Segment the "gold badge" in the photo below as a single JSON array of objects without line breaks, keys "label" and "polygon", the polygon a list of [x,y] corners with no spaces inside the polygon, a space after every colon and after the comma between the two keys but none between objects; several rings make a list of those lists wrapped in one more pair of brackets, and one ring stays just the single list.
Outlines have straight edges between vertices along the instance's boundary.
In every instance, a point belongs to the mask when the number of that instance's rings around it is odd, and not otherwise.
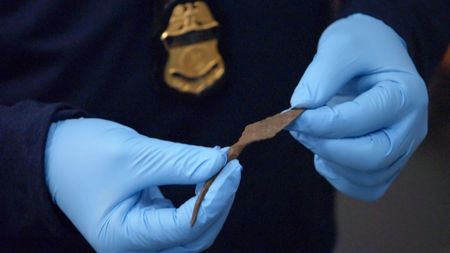
[{"label": "gold badge", "polygon": [[225,68],[223,60],[218,50],[218,42],[216,32],[219,25],[212,15],[206,3],[199,1],[194,2],[184,3],[175,6],[171,14],[167,27],[160,37],[168,53],[168,59],[164,71],[164,80],[167,85],[179,91],[198,95],[207,89],[215,85],[224,74]]}]

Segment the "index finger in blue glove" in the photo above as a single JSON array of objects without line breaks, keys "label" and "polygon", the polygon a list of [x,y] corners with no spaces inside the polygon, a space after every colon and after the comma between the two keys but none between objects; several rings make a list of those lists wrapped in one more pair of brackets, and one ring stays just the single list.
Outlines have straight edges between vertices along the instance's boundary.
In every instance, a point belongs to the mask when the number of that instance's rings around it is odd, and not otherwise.
[{"label": "index finger in blue glove", "polygon": [[325,106],[314,109],[306,110],[303,115],[290,124],[287,129],[293,131],[299,131],[306,134],[314,136],[319,136],[323,138],[334,138],[355,137],[360,136],[391,125],[397,120],[401,112],[407,109],[407,105],[405,103],[404,92],[400,84],[390,81],[379,83],[367,92],[363,93],[353,100],[332,106]]},{"label": "index finger in blue glove", "polygon": [[131,162],[130,171],[124,171],[124,179],[127,178],[129,183],[133,184],[132,190],[141,189],[147,186],[156,185],[183,184],[196,184],[205,181],[217,173],[225,164],[227,160],[226,155],[226,151],[214,148],[210,148],[172,142],[149,138],[144,136],[139,136],[128,141],[127,154],[130,158]]}]

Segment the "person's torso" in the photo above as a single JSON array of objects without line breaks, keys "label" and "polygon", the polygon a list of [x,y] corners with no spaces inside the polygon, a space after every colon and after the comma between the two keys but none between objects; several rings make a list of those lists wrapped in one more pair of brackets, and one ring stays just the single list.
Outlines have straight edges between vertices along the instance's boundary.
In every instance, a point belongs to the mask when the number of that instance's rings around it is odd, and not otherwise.
[{"label": "person's torso", "polygon": [[[224,85],[211,95],[202,98],[184,99],[161,90],[154,72],[157,54],[153,43],[155,11],[153,1],[46,1],[12,1],[0,8],[0,103],[11,104],[24,99],[35,99],[46,102],[67,102],[99,117],[110,119],[129,126],[150,137],[206,146],[228,146],[238,138],[245,125],[288,108],[291,94],[303,72],[313,56],[318,38],[330,17],[327,1],[237,1],[231,0],[209,1],[213,14],[220,24],[219,46],[226,65]],[[333,206],[332,188],[313,170],[313,156],[285,132],[278,137],[263,143],[254,144],[243,153],[239,160],[244,167],[241,184],[234,205],[222,232],[208,252],[329,252],[334,241]],[[171,187],[163,191],[178,204],[194,193],[192,189]]]}]

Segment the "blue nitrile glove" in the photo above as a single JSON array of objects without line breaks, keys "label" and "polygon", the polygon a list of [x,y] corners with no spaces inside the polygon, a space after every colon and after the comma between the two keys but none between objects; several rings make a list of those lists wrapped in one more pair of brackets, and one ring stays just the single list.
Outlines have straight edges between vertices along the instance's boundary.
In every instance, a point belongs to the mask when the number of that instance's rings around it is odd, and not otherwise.
[{"label": "blue nitrile glove", "polygon": [[407,51],[405,43],[394,30],[379,20],[362,14],[355,14],[337,21],[330,25],[321,36],[316,55],[301,79],[291,98],[292,107],[309,108],[296,121],[287,128],[295,138],[315,153],[315,167],[335,188],[353,197],[368,200],[378,199],[384,193],[426,135],[427,129],[427,107],[428,101],[427,92],[424,82],[418,73]]},{"label": "blue nitrile glove", "polygon": [[[81,118],[53,123],[50,128],[45,151],[45,164],[47,184],[55,202],[94,248],[99,252],[197,252],[205,249],[211,245],[218,234],[230,210],[240,179],[241,167],[236,159],[227,164],[226,151],[216,148],[208,148],[170,142],[146,137],[125,126],[106,120]],[[190,222],[196,197],[192,197],[177,209],[159,191],[158,186],[176,184],[198,184],[197,188],[216,173],[225,166],[211,187],[202,203],[195,226],[191,227]]]}]

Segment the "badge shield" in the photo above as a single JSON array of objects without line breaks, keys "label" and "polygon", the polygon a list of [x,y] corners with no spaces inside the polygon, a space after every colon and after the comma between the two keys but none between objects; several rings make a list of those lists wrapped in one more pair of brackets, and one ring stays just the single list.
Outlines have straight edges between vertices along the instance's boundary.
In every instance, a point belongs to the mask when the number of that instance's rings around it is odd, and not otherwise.
[{"label": "badge shield", "polygon": [[177,4],[173,9],[167,27],[160,37],[168,53],[168,58],[164,70],[163,77],[166,84],[170,87],[184,93],[200,95],[217,84],[225,72],[225,67],[223,59],[218,50],[217,29],[219,25],[212,15],[206,3],[200,1]]}]

